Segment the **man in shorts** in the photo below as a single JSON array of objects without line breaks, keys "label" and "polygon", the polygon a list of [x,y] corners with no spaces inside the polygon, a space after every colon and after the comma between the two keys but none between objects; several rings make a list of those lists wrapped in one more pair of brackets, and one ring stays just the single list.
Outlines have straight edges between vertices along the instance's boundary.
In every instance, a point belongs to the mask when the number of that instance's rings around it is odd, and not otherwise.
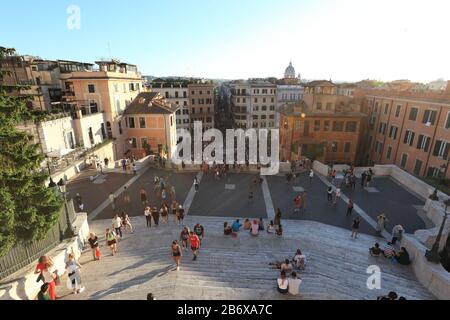
[{"label": "man in shorts", "polygon": [[198,236],[192,231],[190,231],[189,236],[189,240],[192,252],[193,252],[193,260],[196,260],[200,246],[200,240]]}]

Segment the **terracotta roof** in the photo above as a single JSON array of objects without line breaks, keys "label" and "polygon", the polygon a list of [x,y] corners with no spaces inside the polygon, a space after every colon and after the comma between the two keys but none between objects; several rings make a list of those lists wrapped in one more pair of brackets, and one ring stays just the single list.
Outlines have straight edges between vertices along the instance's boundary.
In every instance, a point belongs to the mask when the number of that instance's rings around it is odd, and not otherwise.
[{"label": "terracotta roof", "polygon": [[170,114],[175,112],[176,108],[171,104],[167,102],[163,99],[158,97],[159,93],[155,92],[142,92],[129,104],[124,113],[127,114]]},{"label": "terracotta roof", "polygon": [[310,86],[308,87],[315,86],[337,86],[331,82],[327,80],[315,80],[317,81],[312,81],[308,83],[307,83],[303,86]]}]

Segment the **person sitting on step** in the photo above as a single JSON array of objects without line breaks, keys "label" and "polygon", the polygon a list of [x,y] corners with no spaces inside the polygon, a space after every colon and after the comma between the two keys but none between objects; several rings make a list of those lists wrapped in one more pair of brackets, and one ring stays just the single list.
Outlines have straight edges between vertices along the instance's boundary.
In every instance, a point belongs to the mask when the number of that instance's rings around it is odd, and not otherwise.
[{"label": "person sitting on step", "polygon": [[293,259],[294,262],[296,267],[301,270],[304,270],[305,268],[306,260],[306,256],[302,253],[300,249],[297,249],[296,253]]},{"label": "person sitting on step", "polygon": [[378,257],[382,254],[382,251],[380,247],[379,243],[375,243],[374,246],[369,249],[369,252],[371,256]]},{"label": "person sitting on step", "polygon": [[224,225],[224,234],[225,236],[230,235],[232,234],[232,230],[231,226],[228,225],[228,222],[225,222]]},{"label": "person sitting on step", "polygon": [[242,226],[242,225],[239,221],[239,219],[237,219],[232,225],[231,227],[233,232],[238,232],[239,230]]},{"label": "person sitting on step", "polygon": [[410,263],[410,259],[409,254],[406,249],[405,247],[401,247],[400,251],[396,253],[395,252],[394,258],[397,262],[403,265],[409,265]]},{"label": "person sitting on step", "polygon": [[259,226],[259,231],[264,231],[265,229],[263,218],[261,217],[258,224]]},{"label": "person sitting on step", "polygon": [[274,233],[274,222],[271,220],[267,227],[267,233],[271,234]]},{"label": "person sitting on step", "polygon": [[281,271],[280,276],[277,280],[277,289],[279,293],[284,294],[288,293],[288,278],[287,280],[285,271]]},{"label": "person sitting on step", "polygon": [[243,229],[245,230],[249,230],[251,229],[251,225],[252,225],[248,218],[246,218],[244,222]]},{"label": "person sitting on step", "polygon": [[278,225],[278,227],[275,232],[278,237],[281,237],[283,233],[282,225],[280,225],[282,224]]},{"label": "person sitting on step", "polygon": [[280,266],[282,273],[283,271],[287,274],[288,274],[292,273],[293,269],[292,265],[289,260],[290,259],[285,259],[285,261],[281,264],[281,268]]},{"label": "person sitting on step", "polygon": [[258,222],[255,218],[255,220],[253,220],[253,222],[251,226],[250,233],[253,236],[257,236],[259,232],[259,227]]},{"label": "person sitting on step", "polygon": [[395,255],[395,252],[393,247],[391,243],[392,242],[387,242],[386,246],[385,244],[382,250],[383,252],[384,257],[390,259]]}]

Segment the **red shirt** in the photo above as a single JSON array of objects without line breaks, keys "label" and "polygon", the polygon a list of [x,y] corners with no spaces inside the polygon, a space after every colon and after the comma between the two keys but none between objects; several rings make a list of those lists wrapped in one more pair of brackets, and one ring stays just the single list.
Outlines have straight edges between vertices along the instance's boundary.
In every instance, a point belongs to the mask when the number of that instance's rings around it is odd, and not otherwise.
[{"label": "red shirt", "polygon": [[195,235],[190,235],[189,238],[189,242],[190,240],[191,247],[198,248],[200,244],[200,241],[198,236],[194,234]]},{"label": "red shirt", "polygon": [[38,263],[36,268],[42,273],[42,271],[46,269],[46,264],[44,263]]}]

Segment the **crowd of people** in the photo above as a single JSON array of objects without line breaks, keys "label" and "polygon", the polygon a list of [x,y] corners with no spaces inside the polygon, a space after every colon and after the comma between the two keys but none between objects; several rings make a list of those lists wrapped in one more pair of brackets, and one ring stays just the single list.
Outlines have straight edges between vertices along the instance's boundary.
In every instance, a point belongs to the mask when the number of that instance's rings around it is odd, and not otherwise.
[{"label": "crowd of people", "polygon": [[299,249],[297,249],[293,257],[289,259],[288,258],[281,262],[269,263],[276,269],[281,270],[277,279],[277,289],[279,293],[284,294],[298,295],[300,291],[300,286],[303,280],[296,273],[305,270],[306,260],[306,255]]},{"label": "crowd of people", "polygon": [[275,215],[275,219],[270,221],[266,226],[263,219],[264,218],[254,219],[251,221],[247,217],[242,225],[239,218],[230,224],[226,221],[224,222],[223,233],[226,236],[237,237],[240,231],[245,231],[249,232],[253,236],[258,236],[260,232],[266,231],[267,234],[274,234],[278,237],[281,237],[283,234],[283,228],[281,224],[281,210],[278,208]]}]

